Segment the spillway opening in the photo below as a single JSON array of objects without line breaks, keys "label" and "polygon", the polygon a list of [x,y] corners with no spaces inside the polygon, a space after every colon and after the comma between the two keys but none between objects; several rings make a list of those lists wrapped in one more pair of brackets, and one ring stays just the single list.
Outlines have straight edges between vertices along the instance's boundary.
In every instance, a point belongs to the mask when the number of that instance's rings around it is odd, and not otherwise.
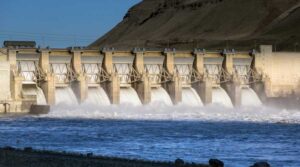
[{"label": "spillway opening", "polygon": [[223,106],[233,108],[233,105],[231,100],[229,96],[223,88],[219,87],[213,87],[212,92],[212,104],[223,105]]},{"label": "spillway opening", "polygon": [[244,87],[243,89],[242,87],[241,98],[241,102],[242,106],[262,106],[262,103],[260,99],[253,89],[252,89],[248,87]]},{"label": "spillway opening", "polygon": [[74,93],[70,87],[57,87],[55,91],[55,104],[58,105],[71,105],[69,106],[74,105],[78,105],[78,101]]},{"label": "spillway opening", "polygon": [[151,103],[163,103],[167,105],[173,105],[173,103],[169,95],[165,89],[161,87],[155,87],[151,88]]},{"label": "spillway opening", "polygon": [[47,102],[44,94],[41,88],[40,88],[35,85],[23,85],[22,88],[22,92],[23,98],[31,98],[36,99],[36,104],[41,105],[47,105]]},{"label": "spillway opening", "polygon": [[103,106],[107,106],[111,104],[109,98],[103,88],[99,87],[89,87],[88,90],[88,94],[87,98],[83,104],[89,104]]},{"label": "spillway opening", "polygon": [[120,90],[120,104],[127,104],[136,105],[134,106],[142,105],[142,103],[136,91],[131,87],[121,87]]},{"label": "spillway opening", "polygon": [[204,106],[202,101],[198,94],[195,90],[196,89],[190,88],[192,87],[188,87],[186,88],[182,88],[182,104],[188,105],[191,106]]}]

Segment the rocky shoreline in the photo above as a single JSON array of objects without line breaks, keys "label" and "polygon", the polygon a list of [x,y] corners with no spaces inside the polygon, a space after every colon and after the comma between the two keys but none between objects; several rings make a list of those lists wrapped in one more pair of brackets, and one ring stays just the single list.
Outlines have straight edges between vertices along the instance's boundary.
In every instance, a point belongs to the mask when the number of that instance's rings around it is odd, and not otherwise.
[{"label": "rocky shoreline", "polygon": [[[173,162],[166,162],[152,161],[132,159],[121,158],[102,156],[94,156],[93,153],[83,154],[63,152],[59,152],[42,150],[35,150],[30,147],[22,149],[19,149],[11,147],[0,148],[0,167],[223,167],[225,166],[223,162],[219,160],[215,159],[210,159],[207,164],[186,163],[181,159],[177,159]],[[258,162],[250,167],[270,167],[269,163],[263,162]]]}]

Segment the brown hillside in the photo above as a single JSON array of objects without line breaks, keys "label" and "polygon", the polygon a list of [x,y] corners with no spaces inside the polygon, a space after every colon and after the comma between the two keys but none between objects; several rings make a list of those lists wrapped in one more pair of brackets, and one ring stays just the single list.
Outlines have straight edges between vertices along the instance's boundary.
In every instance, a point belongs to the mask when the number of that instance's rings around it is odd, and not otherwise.
[{"label": "brown hillside", "polygon": [[271,44],[276,45],[276,50],[289,50],[300,49],[299,42],[300,44],[300,0],[145,0],[131,8],[125,16],[122,22],[105,35],[89,46],[93,48],[105,47],[126,48],[140,47],[157,48],[175,47],[181,49],[191,49],[196,47],[200,48],[215,49],[227,48],[246,49],[256,48],[260,44]]}]

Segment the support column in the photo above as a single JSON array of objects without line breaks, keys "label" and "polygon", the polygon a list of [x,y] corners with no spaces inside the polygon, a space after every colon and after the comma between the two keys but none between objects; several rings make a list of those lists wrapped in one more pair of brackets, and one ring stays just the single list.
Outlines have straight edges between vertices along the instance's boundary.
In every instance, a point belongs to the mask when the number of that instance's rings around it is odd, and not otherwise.
[{"label": "support column", "polygon": [[226,91],[230,98],[234,106],[238,107],[241,106],[241,85],[239,81],[235,80],[227,82],[221,84],[221,87]]},{"label": "support column", "polygon": [[225,59],[224,57],[223,67],[226,71],[228,74],[232,76],[232,80],[221,84],[221,86],[227,93],[231,99],[232,102],[234,106],[239,107],[241,104],[241,84],[237,76],[233,76],[234,75],[234,69],[233,65],[234,65],[233,61],[234,53],[224,53]]},{"label": "support column", "polygon": [[195,83],[192,84],[192,86],[196,91],[200,97],[204,105],[207,105],[212,103],[212,82],[208,79],[206,79],[206,80]]},{"label": "support column", "polygon": [[10,81],[11,80],[10,75],[10,66],[9,62],[5,61],[0,61],[0,77],[1,75],[0,84],[0,113],[4,113],[8,112],[8,106],[10,105],[11,99]]},{"label": "support column", "polygon": [[104,56],[103,63],[103,68],[107,73],[112,74],[113,72],[113,52],[109,51],[103,51]]},{"label": "support column", "polygon": [[163,84],[162,83],[163,88],[167,91],[171,98],[173,102],[173,104],[178,104],[182,102],[182,83],[181,83],[179,74],[175,74],[174,69],[174,61],[175,51],[166,51],[164,53],[165,55],[165,59],[164,66],[167,71],[171,76],[172,74],[172,81],[167,82]]},{"label": "support column", "polygon": [[255,57],[255,68],[264,74],[263,79],[264,87],[264,91],[267,97],[272,97],[274,96],[272,92],[272,79],[269,77],[272,77],[273,59],[273,49],[271,45],[261,45],[260,48],[260,53],[256,54]]},{"label": "support column", "polygon": [[144,73],[144,53],[142,52],[135,52],[134,67],[137,72],[142,75],[141,81],[136,82],[132,84],[132,86],[136,91],[140,99],[143,104],[147,104],[151,102],[151,88],[149,80],[149,76]]},{"label": "support column", "polygon": [[8,59],[10,66],[10,89],[11,93],[12,103],[10,107],[10,112],[21,112],[22,100],[21,94],[22,90],[22,83],[23,77],[21,76],[19,76],[17,69],[17,50],[16,50],[13,49],[8,51]]},{"label": "support column", "polygon": [[40,81],[39,85],[43,91],[44,94],[48,104],[50,105],[54,105],[55,103],[55,76],[51,73],[50,66],[49,58],[50,50],[41,50],[40,53],[41,54],[40,57],[39,64],[41,69],[46,76],[45,77],[44,81]]},{"label": "support column", "polygon": [[101,84],[102,88],[104,89],[110,100],[111,104],[119,104],[120,102],[120,85],[119,78],[117,74],[112,74],[110,80],[110,81],[105,82]]},{"label": "support column", "polygon": [[194,57],[195,57],[193,66],[196,71],[201,75],[204,75],[205,71],[204,63],[204,59],[205,53],[201,52],[194,52]]},{"label": "support column", "polygon": [[40,86],[43,91],[44,94],[47,101],[48,105],[55,105],[55,76],[50,73],[47,73],[46,76],[45,80],[41,82],[39,86]]},{"label": "support column", "polygon": [[[192,86],[196,91],[200,97],[204,105],[207,105],[212,103],[212,81],[208,78],[203,78],[203,80],[199,82],[193,83]],[[194,53],[194,58],[195,56],[193,67],[200,75],[204,76],[205,73],[204,60],[205,53],[204,52],[196,51]]]},{"label": "support column", "polygon": [[86,99],[88,95],[88,91],[87,78],[83,73],[82,68],[81,56],[82,52],[80,51],[75,51],[77,50],[73,51],[72,52],[72,67],[75,72],[78,76],[75,81],[71,83],[71,87],[79,102],[80,103],[84,102]]},{"label": "support column", "polygon": [[118,75],[114,73],[113,66],[113,52],[111,51],[103,51],[102,53],[104,54],[103,65],[102,63],[103,69],[110,75],[110,80],[101,84],[102,88],[104,89],[110,100],[111,104],[119,104],[120,102],[120,83]]},{"label": "support column", "polygon": [[[269,80],[270,79],[266,79],[264,80],[268,80],[268,81],[264,82],[264,81],[255,82],[250,84],[250,86],[255,92],[258,96],[264,105],[267,101],[267,98],[265,90],[265,83],[269,82]],[[263,62],[262,61],[261,55],[254,53],[252,53],[253,61],[252,59],[251,68],[254,72],[261,74],[263,73],[262,66]],[[271,50],[272,52],[272,49]]]}]

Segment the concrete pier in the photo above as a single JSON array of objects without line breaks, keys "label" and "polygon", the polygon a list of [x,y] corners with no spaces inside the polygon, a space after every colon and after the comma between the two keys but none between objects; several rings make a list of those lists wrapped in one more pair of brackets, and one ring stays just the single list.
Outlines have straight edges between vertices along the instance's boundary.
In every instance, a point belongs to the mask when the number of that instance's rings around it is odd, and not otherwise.
[{"label": "concrete pier", "polygon": [[144,66],[144,52],[142,51],[133,51],[134,56],[135,54],[134,64],[134,68],[137,72],[138,74],[142,75],[142,76],[141,80],[136,82],[132,83],[132,87],[134,88],[138,95],[140,99],[143,104],[149,104],[151,101],[151,87],[149,79],[149,76],[145,73]]},{"label": "concrete pier", "polygon": [[103,69],[110,75],[110,79],[107,81],[103,83],[101,83],[101,85],[104,89],[108,96],[110,100],[111,104],[119,104],[120,102],[120,83],[118,75],[115,72],[114,74],[113,65],[113,51],[107,51],[105,50],[101,52],[104,54],[103,64]]},{"label": "concrete pier", "polygon": [[164,67],[165,67],[167,72],[172,76],[172,80],[164,83],[162,84],[163,88],[167,91],[171,98],[173,102],[173,104],[179,104],[182,100],[182,86],[179,75],[175,72],[174,71],[174,58],[176,54],[176,52],[174,51],[166,51],[164,52],[165,58]]},{"label": "concrete pier", "polygon": [[202,51],[195,50],[193,53],[195,58],[194,60],[193,67],[198,73],[198,74],[202,76],[201,80],[198,82],[193,83],[192,86],[196,91],[200,97],[204,105],[207,105],[212,103],[212,82],[210,78],[206,76],[205,75],[205,70],[204,63],[205,53],[206,52]]}]

